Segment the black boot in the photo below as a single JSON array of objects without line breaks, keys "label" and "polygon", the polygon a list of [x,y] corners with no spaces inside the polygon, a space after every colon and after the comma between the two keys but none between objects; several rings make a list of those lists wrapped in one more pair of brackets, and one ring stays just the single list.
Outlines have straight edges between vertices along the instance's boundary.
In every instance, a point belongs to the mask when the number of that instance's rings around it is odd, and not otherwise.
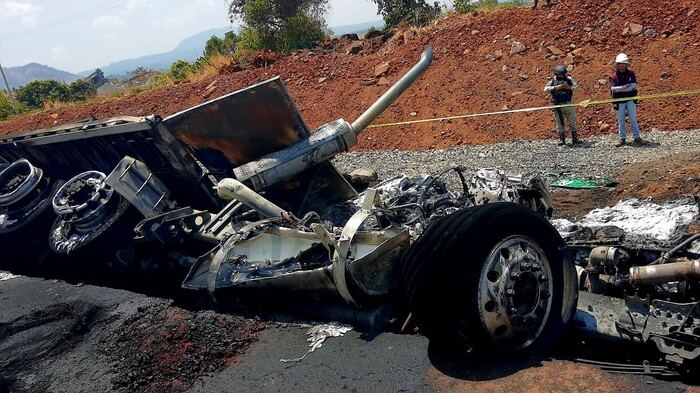
[{"label": "black boot", "polygon": [[560,142],[556,145],[561,146],[562,146],[566,144],[565,134],[559,134],[560,140]]},{"label": "black boot", "polygon": [[572,145],[581,144],[582,142],[582,141],[578,139],[577,134],[578,133],[574,133],[576,132],[572,133]]}]

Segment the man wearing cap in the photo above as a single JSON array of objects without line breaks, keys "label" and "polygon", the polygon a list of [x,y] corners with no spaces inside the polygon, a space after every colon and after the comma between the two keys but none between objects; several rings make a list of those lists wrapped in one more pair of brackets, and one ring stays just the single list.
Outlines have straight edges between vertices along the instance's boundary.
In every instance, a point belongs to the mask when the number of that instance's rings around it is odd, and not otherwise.
[{"label": "man wearing cap", "polygon": [[[559,65],[554,68],[554,72],[555,76],[544,86],[544,91],[550,93],[552,97],[552,104],[556,105],[573,104],[573,94],[579,87],[572,77],[567,76],[567,67],[563,65]],[[554,115],[560,140],[558,145],[561,146],[566,144],[564,121],[567,120],[572,138],[572,145],[583,143],[577,138],[576,108],[572,106],[568,107],[553,108]]]},{"label": "man wearing cap", "polygon": [[613,99],[620,100],[613,103],[613,106],[617,113],[620,140],[614,145],[618,147],[626,145],[626,133],[625,116],[629,117],[630,125],[635,143],[642,145],[648,144],[641,137],[636,115],[637,115],[637,100],[623,100],[626,98],[636,97],[638,95],[637,86],[637,82],[635,73],[629,69],[629,59],[626,54],[621,53],[617,55],[614,64],[615,70],[610,78],[611,91]]}]

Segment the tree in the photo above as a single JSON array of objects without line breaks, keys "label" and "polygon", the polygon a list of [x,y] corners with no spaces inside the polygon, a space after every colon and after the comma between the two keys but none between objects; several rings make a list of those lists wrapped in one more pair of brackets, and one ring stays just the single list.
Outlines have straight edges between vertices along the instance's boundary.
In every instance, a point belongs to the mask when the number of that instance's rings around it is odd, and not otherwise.
[{"label": "tree", "polygon": [[83,101],[87,99],[96,95],[97,89],[96,85],[89,81],[84,79],[80,79],[73,82],[68,85],[69,93],[69,101]]},{"label": "tree", "polygon": [[236,50],[236,46],[240,39],[233,31],[225,32],[225,35],[223,39],[213,35],[205,44],[204,57],[209,58],[219,55],[232,56]]},{"label": "tree", "polygon": [[0,90],[0,120],[4,120],[15,114],[13,106],[9,99],[5,94],[4,91]]},{"label": "tree", "polygon": [[61,101],[66,102],[70,101],[71,95],[70,90],[66,84],[53,80],[36,80],[38,81],[33,81],[17,89],[16,96],[17,100],[21,101],[30,108],[37,109],[42,108],[45,102],[50,101]]},{"label": "tree", "polygon": [[192,65],[184,60],[178,60],[171,65],[170,73],[173,79],[177,82],[183,82],[187,80],[188,73],[192,72]]},{"label": "tree", "polygon": [[373,0],[378,6],[378,13],[382,15],[385,22],[388,26],[395,26],[403,22],[416,26],[423,26],[438,17],[441,12],[441,7],[437,1],[430,5],[424,0]]},{"label": "tree", "polygon": [[282,53],[287,53],[295,49],[309,47],[316,41],[323,39],[328,31],[324,18],[328,8],[328,0],[231,0],[229,4],[229,16],[232,22],[240,19],[243,23],[239,48],[248,50],[267,49]]}]

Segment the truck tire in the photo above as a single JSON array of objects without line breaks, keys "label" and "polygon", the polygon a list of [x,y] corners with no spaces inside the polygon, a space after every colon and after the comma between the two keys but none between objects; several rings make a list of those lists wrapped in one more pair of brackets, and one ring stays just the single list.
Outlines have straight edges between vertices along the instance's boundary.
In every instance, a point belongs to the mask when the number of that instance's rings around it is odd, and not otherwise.
[{"label": "truck tire", "polygon": [[512,203],[494,203],[462,210],[439,220],[429,227],[403,254],[404,282],[409,308],[419,329],[432,341],[447,343],[451,346],[465,344],[477,350],[532,353],[544,351],[556,342],[574,315],[577,298],[576,275],[573,263],[564,259],[565,242],[544,216],[521,205]]}]

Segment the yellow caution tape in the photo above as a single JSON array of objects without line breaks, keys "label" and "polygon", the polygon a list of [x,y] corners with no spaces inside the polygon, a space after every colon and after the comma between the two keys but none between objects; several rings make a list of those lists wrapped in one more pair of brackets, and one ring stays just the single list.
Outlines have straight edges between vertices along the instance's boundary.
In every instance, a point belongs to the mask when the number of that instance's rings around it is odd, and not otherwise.
[{"label": "yellow caution tape", "polygon": [[537,111],[542,110],[581,106],[585,108],[589,106],[622,102],[633,100],[642,100],[682,96],[700,94],[700,89],[695,90],[689,90],[654,94],[603,100],[585,100],[577,103],[525,108],[520,109],[506,110],[473,114],[468,114],[451,116],[434,118],[407,121],[379,124],[372,124],[366,128],[374,128],[403,125],[431,122],[477,117],[505,114],[513,113]]}]

